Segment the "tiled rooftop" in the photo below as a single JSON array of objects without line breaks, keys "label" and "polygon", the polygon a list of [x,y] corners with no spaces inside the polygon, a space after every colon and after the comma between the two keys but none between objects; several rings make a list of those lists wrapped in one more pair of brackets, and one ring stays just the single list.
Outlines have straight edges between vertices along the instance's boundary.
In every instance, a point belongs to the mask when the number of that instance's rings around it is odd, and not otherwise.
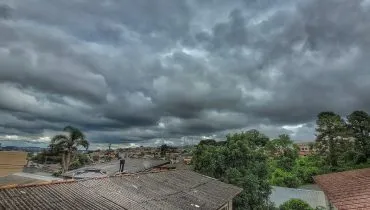
[{"label": "tiled rooftop", "polygon": [[188,209],[207,210],[218,209],[224,204],[240,193],[242,189],[219,181],[188,170],[176,170],[162,172],[125,175],[106,178],[91,179],[85,180],[29,186],[21,186],[4,189],[0,189],[0,209],[72,209],[95,209],[99,210],[110,209],[124,209],[133,210],[154,209],[173,210]]},{"label": "tiled rooftop", "polygon": [[343,172],[334,173],[316,176],[314,178],[315,181],[325,193],[331,203],[339,210],[366,209],[370,209],[370,168],[362,169]]}]

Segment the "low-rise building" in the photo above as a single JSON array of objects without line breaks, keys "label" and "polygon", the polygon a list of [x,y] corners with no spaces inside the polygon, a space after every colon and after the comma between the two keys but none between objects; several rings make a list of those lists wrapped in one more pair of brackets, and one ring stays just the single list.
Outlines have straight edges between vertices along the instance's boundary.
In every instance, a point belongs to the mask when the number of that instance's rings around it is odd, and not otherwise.
[{"label": "low-rise building", "polygon": [[308,156],[306,155],[312,154],[313,150],[312,146],[310,145],[314,143],[313,142],[302,142],[295,144],[298,146],[299,150],[299,155],[302,156]]},{"label": "low-rise building", "polygon": [[304,201],[308,203],[311,207],[315,208],[319,208],[321,207],[325,209],[329,208],[328,207],[328,203],[326,199],[325,195],[323,191],[313,190],[302,189],[290,188],[274,186],[273,185],[271,194],[269,198],[271,202],[273,202],[276,207],[278,207],[285,202],[290,200],[291,199],[299,199]]}]

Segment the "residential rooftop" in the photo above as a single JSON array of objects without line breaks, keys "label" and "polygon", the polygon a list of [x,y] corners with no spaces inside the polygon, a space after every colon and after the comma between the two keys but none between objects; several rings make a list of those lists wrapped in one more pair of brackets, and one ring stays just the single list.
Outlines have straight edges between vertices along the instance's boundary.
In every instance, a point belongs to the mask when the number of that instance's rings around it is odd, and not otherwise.
[{"label": "residential rooftop", "polygon": [[[120,160],[115,160],[110,162],[91,165],[74,170],[68,171],[62,175],[66,177],[77,178],[94,178],[101,177],[112,176],[119,172],[120,164]],[[156,167],[167,164],[170,162],[165,160],[142,159],[126,158],[124,168],[124,172],[131,173],[135,173],[140,172]]]},{"label": "residential rooftop", "polygon": [[279,206],[285,202],[290,200],[291,199],[300,199],[306,202],[312,207],[314,208],[319,207],[327,207],[327,204],[324,192],[315,190],[302,189],[290,188],[274,186],[272,188],[272,192],[270,196],[270,201],[274,203],[276,205],[274,206]]},{"label": "residential rooftop", "polygon": [[26,173],[22,172],[18,172],[18,173],[11,174],[7,176],[3,177],[0,177],[0,187],[3,186],[11,185],[30,184],[41,183],[45,182],[58,181],[62,180],[62,179],[50,176],[46,176],[34,174]]},{"label": "residential rooftop", "polygon": [[341,172],[328,174],[316,176],[314,178],[315,181],[324,192],[328,198],[331,204],[333,204],[338,210],[365,209],[370,209],[370,168],[365,168],[367,169],[363,169]]},{"label": "residential rooftop", "polygon": [[173,171],[138,173],[140,174],[129,174],[106,178],[88,179],[77,181],[67,181],[47,184],[25,185],[0,189],[0,208],[16,210],[29,209],[95,209],[99,210],[112,209],[142,210],[147,209],[179,210],[181,209],[214,210],[219,209],[243,190],[241,188],[221,182],[215,179],[187,170],[173,170]]}]

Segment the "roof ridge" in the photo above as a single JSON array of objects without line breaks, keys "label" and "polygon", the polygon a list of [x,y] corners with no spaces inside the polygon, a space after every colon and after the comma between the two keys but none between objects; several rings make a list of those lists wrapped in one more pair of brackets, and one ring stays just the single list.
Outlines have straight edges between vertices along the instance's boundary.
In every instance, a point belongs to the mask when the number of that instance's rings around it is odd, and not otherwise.
[{"label": "roof ridge", "polygon": [[356,169],[345,171],[334,172],[325,174],[318,175],[314,176],[314,180],[316,177],[326,176],[336,174],[351,173],[359,171],[370,170],[370,167],[366,168],[362,168]]},{"label": "roof ridge", "polygon": [[13,184],[2,186],[0,186],[0,190],[3,190],[17,188],[21,188],[34,187],[41,186],[52,185],[68,183],[77,182],[76,180],[64,180],[58,181],[60,180],[56,180],[52,181],[47,181],[39,183],[23,184]]}]

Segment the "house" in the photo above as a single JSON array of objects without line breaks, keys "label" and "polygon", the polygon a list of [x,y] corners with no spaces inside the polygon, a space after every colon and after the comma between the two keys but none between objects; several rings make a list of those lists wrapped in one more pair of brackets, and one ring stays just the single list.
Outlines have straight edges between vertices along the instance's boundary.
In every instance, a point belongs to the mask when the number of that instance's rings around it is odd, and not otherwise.
[{"label": "house", "polygon": [[183,158],[183,160],[184,164],[189,165],[191,163],[192,157],[193,156],[187,156]]},{"label": "house", "polygon": [[306,156],[312,153],[313,151],[311,146],[309,145],[313,143],[312,142],[303,142],[295,144],[298,146],[299,150],[299,156]]},{"label": "house", "polygon": [[361,169],[342,172],[333,173],[315,176],[314,179],[315,181],[324,192],[328,200],[330,205],[330,209],[344,210],[361,209],[370,209],[370,167],[365,169]]},{"label": "house", "polygon": [[[116,160],[108,162],[92,165],[69,171],[61,175],[66,178],[73,178],[77,179],[90,178],[105,177],[114,175],[119,172],[120,168],[120,160]],[[129,173],[135,173],[144,171],[164,165],[169,163],[169,161],[163,160],[144,159],[140,159],[126,158],[124,166],[124,172]]]},{"label": "house", "polygon": [[328,205],[324,192],[316,190],[298,189],[294,188],[290,188],[274,186],[272,188],[271,196],[270,194],[269,200],[274,203],[276,207],[280,206],[282,204],[287,201],[291,199],[299,199],[304,201],[308,203],[311,207],[315,208],[320,207],[328,208]]},{"label": "house", "polygon": [[0,189],[0,208],[16,210],[31,209],[74,209],[78,210],[87,209],[97,210],[114,209],[137,210],[151,209],[174,210],[232,210],[232,199],[241,192],[241,188],[221,182],[215,179],[187,170],[171,170],[173,171],[152,172],[132,174],[128,174],[104,178],[66,181],[43,184],[16,186]]}]

